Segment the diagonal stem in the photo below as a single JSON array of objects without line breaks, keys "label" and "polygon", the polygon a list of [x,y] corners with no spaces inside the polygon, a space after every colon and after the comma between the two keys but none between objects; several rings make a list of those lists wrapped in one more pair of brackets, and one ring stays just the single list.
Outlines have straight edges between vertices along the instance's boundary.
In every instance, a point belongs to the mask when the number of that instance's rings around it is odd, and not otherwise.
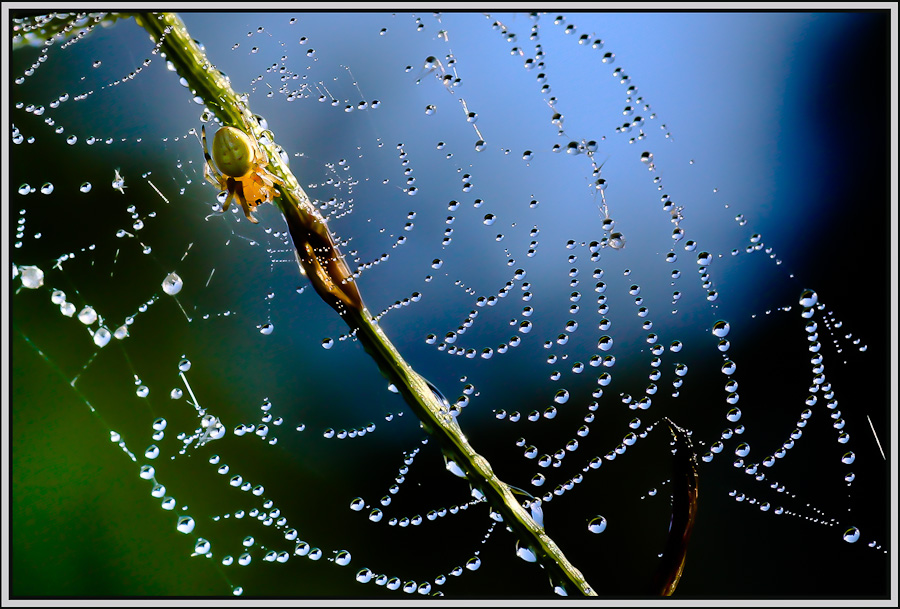
[{"label": "diagonal stem", "polygon": [[[579,571],[567,560],[559,548],[514,496],[510,486],[499,479],[486,459],[474,450],[445,403],[424,378],[409,366],[365,307],[353,277],[334,241],[324,219],[307,196],[271,141],[261,143],[271,163],[268,169],[286,183],[275,202],[284,216],[294,244],[299,265],[318,293],[344,320],[386,377],[393,383],[428,433],[436,439],[445,457],[459,468],[468,481],[503,518],[504,522],[518,538],[520,546],[529,549],[549,575],[552,583],[560,592],[577,591],[588,596],[597,596]],[[190,35],[181,19],[175,13],[136,13],[135,19],[149,34],[155,44],[162,40],[161,49],[193,91],[225,125],[243,128],[246,123],[258,140],[264,132],[250,112],[248,102],[233,91],[227,78],[214,67]]]}]

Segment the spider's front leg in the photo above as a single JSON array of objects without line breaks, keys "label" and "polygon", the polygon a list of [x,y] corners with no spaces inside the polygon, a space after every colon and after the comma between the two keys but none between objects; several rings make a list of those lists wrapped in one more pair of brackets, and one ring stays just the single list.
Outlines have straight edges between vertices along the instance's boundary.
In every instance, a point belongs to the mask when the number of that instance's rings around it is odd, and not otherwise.
[{"label": "spider's front leg", "polygon": [[[243,183],[239,180],[233,180],[234,184],[233,192],[244,212],[248,220],[252,223],[257,224],[258,220],[251,215],[251,211],[255,210],[256,206],[251,207],[247,200],[243,188]],[[232,192],[231,188],[228,192]]]}]

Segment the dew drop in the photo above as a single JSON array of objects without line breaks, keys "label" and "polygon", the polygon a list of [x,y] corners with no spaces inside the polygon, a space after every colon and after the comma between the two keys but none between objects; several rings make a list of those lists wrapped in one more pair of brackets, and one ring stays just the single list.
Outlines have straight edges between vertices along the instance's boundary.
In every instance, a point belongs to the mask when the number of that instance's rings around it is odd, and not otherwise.
[{"label": "dew drop", "polygon": [[176,527],[178,531],[185,534],[189,534],[193,531],[195,527],[195,523],[194,519],[189,516],[182,516],[178,519]]},{"label": "dew drop", "polygon": [[21,274],[21,279],[23,287],[31,289],[37,289],[43,285],[44,273],[38,266],[23,266],[18,268]]},{"label": "dew drop", "polygon": [[720,320],[713,325],[712,332],[714,336],[721,338],[725,337],[729,333],[730,329],[730,324],[726,321]]},{"label": "dew drop", "polygon": [[534,552],[528,548],[523,546],[520,546],[517,540],[516,547],[516,555],[527,562],[536,562],[537,558]]},{"label": "dew drop", "polygon": [[598,515],[590,520],[588,524],[588,530],[593,533],[597,534],[601,533],[606,530],[607,526],[607,521],[605,517]]},{"label": "dew drop", "polygon": [[846,531],[843,536],[844,541],[851,543],[855,543],[860,537],[860,533],[858,527],[852,527]]},{"label": "dew drop", "polygon": [[816,292],[812,290],[807,289],[802,292],[799,300],[799,304],[804,307],[811,307],[818,303],[818,297]]},{"label": "dew drop", "polygon": [[94,343],[99,347],[103,347],[108,344],[111,339],[112,335],[108,329],[104,327],[100,327],[94,334],[93,339]]},{"label": "dew drop", "polygon": [[183,287],[183,281],[176,273],[172,272],[167,275],[161,285],[165,293],[173,296],[179,293]]},{"label": "dew drop", "polygon": [[81,310],[78,314],[78,318],[83,324],[88,325],[93,324],[98,318],[96,311],[92,307],[88,306]]}]

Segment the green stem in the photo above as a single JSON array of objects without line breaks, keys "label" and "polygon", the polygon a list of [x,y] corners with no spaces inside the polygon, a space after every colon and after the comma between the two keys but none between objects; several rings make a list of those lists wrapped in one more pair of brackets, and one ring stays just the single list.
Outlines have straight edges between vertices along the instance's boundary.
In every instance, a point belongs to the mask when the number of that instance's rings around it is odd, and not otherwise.
[{"label": "green stem", "polygon": [[[382,372],[398,390],[428,433],[436,439],[445,457],[463,472],[467,480],[503,518],[504,522],[518,538],[520,546],[529,549],[548,573],[553,584],[565,590],[576,590],[585,595],[597,596],[580,572],[565,557],[559,548],[514,496],[511,488],[496,476],[487,460],[473,449],[446,404],[423,377],[414,371],[404,360],[365,307],[353,277],[328,230],[326,222],[303,190],[269,136],[261,141],[270,161],[268,169],[286,182],[275,202],[283,214],[288,225],[302,272],[307,276],[319,295],[340,314]],[[239,97],[232,89],[227,78],[213,66],[189,34],[182,20],[174,13],[140,13],[135,15],[136,20],[149,34],[155,44],[162,40],[161,50],[189,85],[193,94],[203,99],[207,106],[224,124],[242,129],[249,128],[258,140],[265,134],[250,111],[247,99]]]}]

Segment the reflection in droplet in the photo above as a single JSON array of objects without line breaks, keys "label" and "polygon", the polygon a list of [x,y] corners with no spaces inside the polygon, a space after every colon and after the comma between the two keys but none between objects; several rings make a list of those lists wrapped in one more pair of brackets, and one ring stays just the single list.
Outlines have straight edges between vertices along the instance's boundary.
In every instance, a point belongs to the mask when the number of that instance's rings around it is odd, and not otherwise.
[{"label": "reflection in droplet", "polygon": [[183,286],[183,280],[175,273],[173,272],[168,274],[162,283],[162,287],[165,293],[171,295],[175,295],[179,293]]},{"label": "reflection in droplet", "polygon": [[817,304],[818,300],[817,293],[812,290],[807,289],[802,292],[799,300],[799,304],[804,307],[811,307]]},{"label": "reflection in droplet", "polygon": [[601,533],[606,530],[607,526],[607,522],[606,518],[600,515],[597,515],[589,521],[588,526],[588,530],[593,533],[597,534]]},{"label": "reflection in droplet", "polygon": [[195,521],[189,516],[182,516],[178,519],[176,527],[178,531],[182,533],[187,534],[191,533],[194,529],[195,525]]}]

